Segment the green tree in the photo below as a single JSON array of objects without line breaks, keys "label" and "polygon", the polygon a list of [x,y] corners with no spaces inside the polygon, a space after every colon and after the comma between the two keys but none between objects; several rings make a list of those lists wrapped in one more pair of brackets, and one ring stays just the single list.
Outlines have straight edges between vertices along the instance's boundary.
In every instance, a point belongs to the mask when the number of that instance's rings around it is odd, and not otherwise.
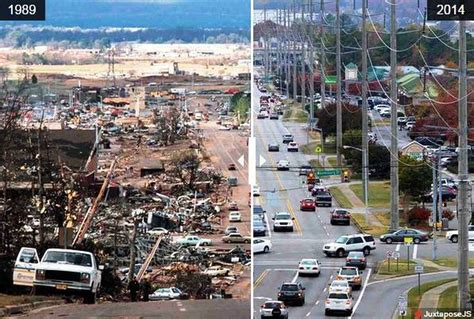
[{"label": "green tree", "polygon": [[[336,135],[336,104],[329,104],[323,109],[317,111],[318,126],[323,132],[323,139],[330,135]],[[342,109],[342,129],[343,133],[349,130],[361,130],[362,116],[361,110],[359,107],[348,104],[343,104]]]},{"label": "green tree", "polygon": [[407,201],[411,198],[419,198],[430,190],[432,179],[432,170],[426,161],[420,161],[408,156],[401,156],[399,160],[399,185],[400,191],[404,196]]}]

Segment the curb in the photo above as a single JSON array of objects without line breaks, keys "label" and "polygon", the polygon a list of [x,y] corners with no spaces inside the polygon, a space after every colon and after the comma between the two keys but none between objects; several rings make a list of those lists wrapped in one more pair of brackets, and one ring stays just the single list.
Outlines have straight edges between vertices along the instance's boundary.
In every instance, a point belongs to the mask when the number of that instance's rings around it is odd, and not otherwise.
[{"label": "curb", "polygon": [[26,313],[30,311],[35,309],[58,305],[66,303],[65,302],[65,300],[60,299],[62,300],[56,300],[38,301],[30,303],[15,305],[5,306],[4,308],[0,308],[0,316],[7,316],[17,314]]}]

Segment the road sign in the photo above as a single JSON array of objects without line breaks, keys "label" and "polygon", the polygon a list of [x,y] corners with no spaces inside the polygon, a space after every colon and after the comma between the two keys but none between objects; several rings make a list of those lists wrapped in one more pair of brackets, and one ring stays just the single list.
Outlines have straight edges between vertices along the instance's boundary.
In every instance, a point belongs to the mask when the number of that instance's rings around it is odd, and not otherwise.
[{"label": "road sign", "polygon": [[401,258],[400,257],[400,253],[398,252],[394,252],[392,256],[392,258],[397,259]]},{"label": "road sign", "polygon": [[316,154],[320,154],[322,152],[322,148],[319,144],[317,147],[316,145],[315,152]]},{"label": "road sign", "polygon": [[317,170],[316,174],[317,174],[318,177],[329,176],[336,176],[341,174],[341,169],[326,169],[324,170]]},{"label": "road sign", "polygon": [[404,237],[404,241],[405,245],[411,245],[413,242],[413,238],[411,237]]},{"label": "road sign", "polygon": [[326,76],[325,79],[325,84],[330,84],[328,85],[335,84],[337,83],[336,79],[337,80],[336,76]]},{"label": "road sign", "polygon": [[422,265],[416,265],[415,268],[415,273],[420,274],[424,272],[424,266]]},{"label": "road sign", "polygon": [[390,250],[389,249],[386,253],[386,258],[393,258],[393,254],[394,252]]}]

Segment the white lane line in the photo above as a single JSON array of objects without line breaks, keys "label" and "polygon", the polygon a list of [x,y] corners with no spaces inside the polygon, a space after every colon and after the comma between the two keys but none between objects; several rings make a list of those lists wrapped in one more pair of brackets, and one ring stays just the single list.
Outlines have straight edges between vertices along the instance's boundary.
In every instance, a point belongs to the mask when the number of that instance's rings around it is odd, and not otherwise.
[{"label": "white lane line", "polygon": [[[290,271],[292,272],[296,270],[293,268],[274,268],[271,270],[276,271]],[[339,269],[343,266],[337,266],[331,267],[327,266],[329,267],[320,267],[320,269],[325,269],[332,270]]]},{"label": "white lane line", "polygon": [[[353,308],[353,310],[352,314],[354,314],[356,311],[361,301],[367,286],[369,278],[370,278],[371,273],[372,269],[369,269],[363,286],[356,303]],[[351,316],[348,318],[350,319],[353,317]]]},{"label": "white lane line", "polygon": [[315,304],[316,305],[318,305],[320,301],[318,299]]},{"label": "white lane line", "polygon": [[267,214],[266,213],[264,214],[265,218],[266,225],[268,232],[268,237],[270,238],[272,237],[271,228],[270,230],[270,225],[269,223]]},{"label": "white lane line", "polygon": [[330,277],[330,280],[332,280],[333,276],[332,274]]},{"label": "white lane line", "polygon": [[312,312],[308,312],[306,315],[306,317],[309,317],[311,313]]},{"label": "white lane line", "polygon": [[255,297],[252,299],[260,300],[264,300],[269,301],[274,299],[267,297]]},{"label": "white lane line", "polygon": [[413,251],[412,258],[413,260],[417,258],[417,256],[418,244],[414,244],[416,245],[412,245],[414,246]]},{"label": "white lane line", "polygon": [[180,308],[179,309],[181,312],[185,312],[186,310],[186,308]]},{"label": "white lane line", "polygon": [[296,273],[291,282],[291,283],[295,283],[298,277],[298,271],[296,271]]},{"label": "white lane line", "polygon": [[[326,292],[327,290],[327,288],[325,288],[324,287],[323,292]],[[319,301],[318,300],[318,302],[319,302]]]},{"label": "white lane line", "polygon": [[398,252],[399,252],[401,245],[402,244],[397,244],[395,251]]}]

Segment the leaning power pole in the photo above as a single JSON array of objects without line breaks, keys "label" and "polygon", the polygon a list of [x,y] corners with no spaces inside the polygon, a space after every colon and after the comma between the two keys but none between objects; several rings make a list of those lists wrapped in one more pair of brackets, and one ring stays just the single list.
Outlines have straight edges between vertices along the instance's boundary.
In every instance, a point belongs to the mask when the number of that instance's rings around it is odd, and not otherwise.
[{"label": "leaning power pole", "polygon": [[293,0],[293,15],[292,28],[293,48],[293,98],[295,102],[297,99],[297,45],[296,36],[295,32],[298,30],[294,30],[294,27],[296,19],[296,0]]},{"label": "leaning power pole", "polygon": [[[337,161],[337,165],[340,169],[342,167],[342,163],[341,150],[343,146],[342,143],[342,103],[341,84],[342,80],[341,75],[341,35],[340,6],[340,0],[336,0],[336,143]],[[343,174],[341,169],[341,179],[343,179]]]},{"label": "leaning power pole", "polygon": [[[263,56],[264,62],[264,81],[267,81],[268,77],[268,37],[266,29],[264,32],[264,58]],[[264,7],[264,13],[263,11],[264,17],[264,24],[263,22],[264,27],[263,27],[265,30],[266,26],[266,7]]]},{"label": "leaning power pole", "polygon": [[288,5],[286,8],[285,30],[286,34],[286,52],[287,60],[286,75],[287,87],[286,85],[287,93],[287,98],[290,98],[290,94],[289,89],[290,89],[291,71],[290,65],[291,57],[291,51],[290,46],[291,48],[290,33],[290,11]]},{"label": "leaning power pole", "polygon": [[[324,24],[325,23],[324,18],[324,0],[320,0],[320,5],[321,25],[320,29],[321,49],[321,58],[320,65],[321,71],[321,83],[320,87],[321,109],[325,109],[325,89],[326,91],[325,84],[325,68],[326,58],[324,42],[325,31]],[[321,142],[324,142],[322,141],[322,137],[321,136]]]},{"label": "leaning power pole", "polygon": [[304,8],[305,6],[304,0],[302,0],[302,8],[301,12],[302,22],[302,26],[303,34],[301,38],[301,89],[301,93],[302,105],[304,108],[305,102],[306,88],[305,73],[306,75],[305,64],[305,56],[306,52],[305,48],[306,24],[304,16],[305,12]]},{"label": "leaning power pole", "polygon": [[310,0],[310,31],[309,38],[310,36],[309,45],[309,60],[310,74],[309,83],[310,105],[310,124],[309,129],[312,130],[312,124],[314,120],[314,49],[313,34],[314,36],[313,29],[313,0]]},{"label": "leaning power pole", "polygon": [[396,19],[396,0],[391,0],[391,17],[390,28],[391,32],[390,39],[390,45],[391,49],[390,54],[390,61],[391,69],[390,73],[391,79],[391,144],[391,170],[390,174],[391,182],[391,217],[390,230],[397,230],[399,227],[399,210],[398,206],[399,202],[399,188],[398,165],[398,135],[397,122],[398,92],[396,76],[397,68],[397,43],[396,34],[397,30]]},{"label": "leaning power pole", "polygon": [[460,180],[458,199],[459,203],[458,216],[459,244],[458,255],[459,253],[458,274],[458,303],[460,311],[471,310],[470,298],[469,275],[469,250],[468,243],[469,239],[468,226],[471,214],[468,207],[468,154],[467,150],[468,144],[468,118],[467,93],[466,36],[465,21],[459,21],[459,72],[458,76],[459,84],[459,106],[458,114],[459,138],[458,142],[460,150],[459,153],[459,160],[458,173]]},{"label": "leaning power pole", "polygon": [[367,56],[368,52],[367,33],[367,0],[362,0],[362,59],[361,63],[362,67],[362,133],[362,175],[363,180],[365,213],[366,223],[368,224],[369,219],[368,218],[368,167],[369,163],[368,158],[368,106],[367,97],[368,93],[367,72]]}]

